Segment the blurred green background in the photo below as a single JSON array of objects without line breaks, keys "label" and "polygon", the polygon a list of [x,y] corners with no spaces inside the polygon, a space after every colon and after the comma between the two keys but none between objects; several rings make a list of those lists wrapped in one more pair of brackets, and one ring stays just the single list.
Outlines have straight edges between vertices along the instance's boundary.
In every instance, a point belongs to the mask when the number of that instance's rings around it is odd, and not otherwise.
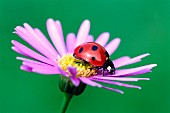
[{"label": "blurred green background", "polygon": [[67,111],[67,113],[170,113],[170,73],[169,69],[170,59],[169,61],[170,53],[170,0],[78,0],[11,0],[0,0],[0,113],[56,113],[59,111],[63,96],[58,87],[58,75],[50,76],[46,76],[38,74],[25,72],[20,70],[21,61],[17,61],[15,58],[18,54],[12,51],[11,47],[12,45],[10,41],[14,39],[23,42],[19,37],[12,33],[15,27],[26,22],[35,27],[39,28],[48,36],[46,29],[46,21],[48,18],[52,18],[56,20],[61,20],[65,37],[68,32],[77,33],[79,26],[83,20],[88,19],[91,21],[91,29],[90,33],[96,38],[101,32],[108,31],[111,35],[111,39],[117,37],[121,37],[121,45],[112,57],[112,59],[127,55],[133,57],[148,52],[152,55],[148,57],[141,62],[130,66],[126,66],[126,68],[138,66],[153,63],[157,63],[158,67],[154,68],[152,73],[145,74],[139,77],[150,77],[151,81],[142,81],[135,83],[130,83],[142,86],[142,90],[130,89],[114,86],[125,91],[124,95],[102,89],[92,87],[88,86],[83,94],[73,98]]}]

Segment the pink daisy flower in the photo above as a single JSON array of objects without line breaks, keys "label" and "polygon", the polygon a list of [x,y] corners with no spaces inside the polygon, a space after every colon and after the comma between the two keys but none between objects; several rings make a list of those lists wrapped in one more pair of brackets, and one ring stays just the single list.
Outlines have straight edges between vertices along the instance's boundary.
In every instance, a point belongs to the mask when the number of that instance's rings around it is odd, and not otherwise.
[{"label": "pink daisy flower", "polygon": [[129,88],[134,88],[141,89],[141,87],[124,83],[122,82],[126,81],[130,81],[132,82],[142,80],[149,80],[149,78],[138,78],[134,76],[138,75],[143,74],[150,72],[153,67],[158,66],[155,64],[151,64],[134,68],[126,69],[118,69],[120,67],[136,63],[141,61],[141,59],[149,55],[148,53],[132,58],[128,56],[124,56],[120,58],[113,60],[114,65],[116,69],[115,74],[109,75],[111,74],[107,74],[103,77],[100,69],[90,75],[85,72],[90,71],[87,66],[79,66],[76,64],[74,64],[74,58],[72,57],[75,47],[85,42],[94,42],[98,43],[104,47],[111,56],[118,47],[121,39],[117,38],[114,39],[110,42],[108,42],[109,37],[109,33],[107,32],[102,33],[95,41],[93,36],[89,34],[90,24],[89,20],[85,20],[81,25],[76,36],[74,33],[69,33],[66,38],[66,42],[65,44],[62,28],[60,21],[55,21],[52,19],[47,19],[47,30],[53,44],[53,46],[40,30],[36,28],[32,28],[28,23],[24,23],[24,27],[18,26],[15,29],[15,33],[26,42],[32,46],[36,50],[33,50],[18,42],[19,41],[12,40],[13,45],[12,49],[18,53],[26,57],[17,57],[18,60],[23,60],[22,64],[20,68],[25,71],[38,73],[48,75],[59,74],[66,78],[68,77],[74,86],[77,87],[83,83],[92,86],[106,89],[121,93],[125,93],[122,90],[116,89],[102,85],[101,83],[103,83],[121,86]]}]

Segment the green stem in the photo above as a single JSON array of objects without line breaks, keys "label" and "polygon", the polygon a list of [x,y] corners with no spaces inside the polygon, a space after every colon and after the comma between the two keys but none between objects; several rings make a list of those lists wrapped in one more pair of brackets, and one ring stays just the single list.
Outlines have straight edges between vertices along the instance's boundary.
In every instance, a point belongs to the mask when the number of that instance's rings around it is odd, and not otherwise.
[{"label": "green stem", "polygon": [[68,106],[72,97],[73,97],[73,95],[69,94],[65,92],[64,91],[64,96],[63,101],[61,107],[60,113],[65,113]]}]

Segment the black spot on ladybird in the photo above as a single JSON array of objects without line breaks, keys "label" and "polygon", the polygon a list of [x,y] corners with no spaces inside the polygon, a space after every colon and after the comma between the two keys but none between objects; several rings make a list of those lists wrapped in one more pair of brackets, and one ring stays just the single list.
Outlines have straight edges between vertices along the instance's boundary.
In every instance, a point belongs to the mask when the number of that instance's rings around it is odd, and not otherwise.
[{"label": "black spot on ladybird", "polygon": [[78,52],[79,53],[81,53],[83,51],[83,47],[81,47]]},{"label": "black spot on ladybird", "polygon": [[92,57],[93,62],[95,59],[95,57]]},{"label": "black spot on ladybird", "polygon": [[99,48],[95,45],[93,45],[92,48],[93,51],[95,51]]}]

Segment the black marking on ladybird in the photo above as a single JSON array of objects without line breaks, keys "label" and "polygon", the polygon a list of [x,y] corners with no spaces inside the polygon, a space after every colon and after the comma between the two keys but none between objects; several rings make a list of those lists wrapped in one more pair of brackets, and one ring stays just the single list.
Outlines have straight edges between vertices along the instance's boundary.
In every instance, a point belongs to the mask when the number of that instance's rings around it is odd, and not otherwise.
[{"label": "black marking on ladybird", "polygon": [[107,57],[109,57],[109,55],[107,51],[105,51],[106,58]]},{"label": "black marking on ladybird", "polygon": [[79,53],[81,53],[83,51],[83,47],[81,47],[78,52]]},{"label": "black marking on ladybird", "polygon": [[73,53],[73,56],[76,57],[75,53]]},{"label": "black marking on ladybird", "polygon": [[93,62],[95,59],[95,57],[92,57]]},{"label": "black marking on ladybird", "polygon": [[99,48],[95,45],[93,45],[92,48],[93,51],[95,51]]}]

